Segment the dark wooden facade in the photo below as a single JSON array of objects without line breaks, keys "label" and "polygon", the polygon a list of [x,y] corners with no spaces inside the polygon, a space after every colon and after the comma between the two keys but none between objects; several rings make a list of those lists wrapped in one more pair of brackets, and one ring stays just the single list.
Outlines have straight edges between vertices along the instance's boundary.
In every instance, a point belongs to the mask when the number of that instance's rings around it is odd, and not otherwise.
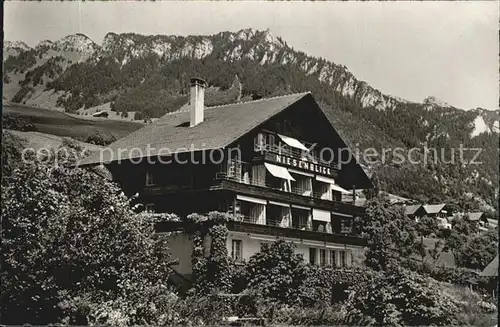
[{"label": "dark wooden facade", "polygon": [[[265,200],[268,206],[273,201],[306,208],[332,212],[330,235],[347,235],[338,239],[357,246],[361,241],[355,235],[354,218],[364,216],[364,208],[356,206],[349,202],[342,202],[339,192],[332,191],[331,196],[317,193],[315,175],[333,179],[345,189],[355,189],[357,185],[365,183],[366,176],[359,176],[361,170],[355,161],[342,165],[338,163],[346,161],[347,152],[336,151],[346,146],[319,108],[311,109],[309,101],[298,101],[285,110],[267,120],[257,128],[247,132],[229,147],[220,151],[201,151],[182,153],[175,157],[149,158],[138,164],[124,162],[107,164],[114,178],[128,195],[139,194],[139,200],[157,212],[166,212],[184,215],[217,211],[237,213],[237,196],[247,196]],[[279,188],[279,182],[267,172],[266,178],[258,181],[252,175],[252,167],[268,163],[312,175],[310,183],[313,187],[306,196],[303,190],[290,189],[286,190]],[[291,224],[288,229],[266,224],[258,225],[244,222],[231,224],[230,228],[240,231],[249,230],[270,235],[283,234],[283,230],[301,229],[302,237],[313,239],[327,237],[316,230],[317,224],[305,230],[304,224]],[[305,160],[301,155],[301,151],[282,142],[279,135],[284,135],[298,140],[309,149],[313,149]],[[234,153],[239,153],[238,158],[234,158]],[[352,226],[346,231],[345,225]]]}]

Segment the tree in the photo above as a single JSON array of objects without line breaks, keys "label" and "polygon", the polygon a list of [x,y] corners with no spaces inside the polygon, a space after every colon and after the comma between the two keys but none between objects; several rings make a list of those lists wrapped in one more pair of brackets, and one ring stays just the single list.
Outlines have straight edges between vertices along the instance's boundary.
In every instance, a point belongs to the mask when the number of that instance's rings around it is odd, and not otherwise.
[{"label": "tree", "polygon": [[378,176],[376,172],[373,172],[371,179],[373,186],[373,188],[368,189],[364,191],[365,193],[366,198],[369,200],[373,198],[378,196],[380,191],[380,182]]},{"label": "tree", "polygon": [[86,142],[89,143],[97,145],[104,146],[108,145],[116,141],[116,139],[113,135],[107,134],[103,134],[101,133],[97,130],[92,134],[87,137]]},{"label": "tree", "polygon": [[424,216],[416,223],[415,227],[419,235],[426,237],[428,237],[432,234],[436,235],[438,233],[439,229],[437,221],[435,218]]},{"label": "tree", "polygon": [[476,221],[472,221],[468,219],[468,216],[465,216],[465,217],[452,220],[452,229],[456,231],[458,233],[462,235],[468,236],[479,232],[479,227],[477,222]]},{"label": "tree", "polygon": [[136,111],[134,114],[134,120],[142,120],[143,118],[143,113],[139,111]]},{"label": "tree", "polygon": [[364,218],[357,219],[356,225],[362,236],[368,240],[368,250],[366,254],[366,264],[375,269],[386,269],[390,262],[400,256],[407,256],[414,252],[415,232],[412,219],[406,216],[402,208],[391,206],[388,200],[381,197],[377,197],[368,202]]},{"label": "tree", "polygon": [[416,273],[399,267],[395,267],[386,273],[377,275],[353,286],[346,305],[346,312],[348,316],[366,316],[372,319],[372,325],[394,325],[398,326],[411,325],[436,325],[440,326],[449,325],[457,322],[457,314],[459,310],[459,305],[453,297],[441,291],[436,282],[430,278],[423,277]]},{"label": "tree", "polygon": [[499,239],[497,230],[488,230],[488,231],[474,235],[468,239],[468,241],[463,248],[463,254],[461,254],[461,265],[468,268],[481,270],[485,268],[498,253],[498,243]]},{"label": "tree", "polygon": [[245,268],[245,273],[247,288],[258,292],[264,298],[286,304],[296,304],[299,300],[299,288],[305,277],[305,266],[302,255],[298,254],[294,254],[294,245],[281,240],[270,244],[263,244],[261,251],[253,255],[249,260]]},{"label": "tree", "polygon": [[157,310],[165,305],[165,295],[170,293],[167,287],[167,279],[170,273],[170,257],[165,238],[155,234],[152,217],[136,214],[130,209],[129,201],[116,185],[87,170],[81,169],[68,169],[60,165],[38,163],[28,164],[20,163],[7,178],[2,187],[2,248],[3,256],[2,269],[2,321],[7,324],[48,324],[60,322],[68,324],[115,324],[114,317],[120,317],[122,323],[135,324],[154,323],[160,315]]}]

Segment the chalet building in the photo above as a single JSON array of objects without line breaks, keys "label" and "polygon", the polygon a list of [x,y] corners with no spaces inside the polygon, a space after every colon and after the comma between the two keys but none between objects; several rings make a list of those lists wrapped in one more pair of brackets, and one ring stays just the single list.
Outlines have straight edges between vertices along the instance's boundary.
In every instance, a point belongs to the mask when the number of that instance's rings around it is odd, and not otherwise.
[{"label": "chalet building", "polygon": [[420,219],[421,218],[426,215],[426,212],[423,206],[418,204],[416,205],[406,205],[405,208],[405,214],[409,217],[415,220],[415,222],[418,222]]},{"label": "chalet building", "polygon": [[108,118],[109,114],[107,111],[99,111],[94,113],[91,115],[94,117]]},{"label": "chalet building", "polygon": [[438,226],[443,228],[450,229],[452,227],[448,220],[448,217],[451,217],[451,212],[446,204],[437,204],[433,205],[424,205],[423,207],[425,211],[426,216],[435,218],[438,222]]},{"label": "chalet building", "polygon": [[[139,198],[149,211],[184,215],[214,211],[233,213],[242,219],[227,224],[230,231],[227,241],[228,252],[237,260],[247,259],[259,250],[263,243],[284,239],[295,243],[297,252],[303,254],[305,259],[315,264],[345,266],[356,265],[366,241],[356,235],[355,217],[364,216],[364,208],[342,200],[342,194],[373,187],[370,180],[355,159],[349,160],[351,152],[309,92],[212,107],[204,107],[204,80],[191,79],[191,97],[189,110],[166,114],[155,122],[117,141],[97,155],[82,161],[81,165],[104,164],[127,195],[139,193]],[[178,272],[190,275],[192,243],[183,233],[170,238],[172,253],[180,258]],[[159,227],[159,232],[168,231]]]},{"label": "chalet building", "polygon": [[425,214],[430,217],[443,218],[447,218],[448,216],[447,204],[436,204],[434,205],[423,205],[424,211],[425,209]]},{"label": "chalet building", "polygon": [[487,228],[493,229],[498,228],[498,220],[496,219],[492,219],[488,218],[487,221],[486,227],[487,226],[489,227]]}]

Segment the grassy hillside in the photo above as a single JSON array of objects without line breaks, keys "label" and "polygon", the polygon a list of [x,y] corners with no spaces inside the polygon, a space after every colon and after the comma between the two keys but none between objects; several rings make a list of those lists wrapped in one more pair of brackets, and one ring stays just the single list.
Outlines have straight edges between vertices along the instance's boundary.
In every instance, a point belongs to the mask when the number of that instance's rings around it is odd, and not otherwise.
[{"label": "grassy hillside", "polygon": [[87,137],[96,133],[107,136],[111,136],[117,139],[122,137],[144,126],[139,123],[133,122],[110,120],[103,119],[97,120],[82,119],[70,116],[63,112],[38,108],[34,108],[20,105],[4,105],[2,113],[3,117],[17,117],[31,123],[35,126],[37,132],[64,137],[70,137],[82,141],[86,141]]},{"label": "grassy hillside", "polygon": [[[50,148],[57,149],[63,145],[63,141],[64,137],[52,135],[39,132],[25,132],[13,130],[4,130],[20,140],[22,140],[24,148],[31,148],[37,150],[43,148]],[[102,147],[93,144],[77,141],[79,145],[88,150],[93,151],[97,150]]]}]

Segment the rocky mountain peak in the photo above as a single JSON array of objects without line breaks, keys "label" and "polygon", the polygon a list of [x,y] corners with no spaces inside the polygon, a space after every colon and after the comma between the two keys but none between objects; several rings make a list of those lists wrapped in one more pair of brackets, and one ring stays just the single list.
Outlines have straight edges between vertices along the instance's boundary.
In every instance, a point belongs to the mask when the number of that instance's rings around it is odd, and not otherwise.
[{"label": "rocky mountain peak", "polygon": [[87,54],[93,54],[100,47],[96,43],[87,36],[80,33],[78,33],[73,35],[69,35],[53,43],[53,48],[54,48],[60,51],[64,51],[77,52]]},{"label": "rocky mountain peak", "polygon": [[423,104],[429,106],[429,110],[431,106],[432,107],[436,106],[440,107],[449,107],[447,108],[453,107],[446,102],[437,98],[434,96],[429,96],[423,100]]},{"label": "rocky mountain peak", "polygon": [[6,49],[13,49],[21,51],[26,51],[32,48],[25,43],[21,41],[4,41],[3,48]]},{"label": "rocky mountain peak", "polygon": [[50,40],[43,40],[39,42],[35,47],[35,48],[48,47],[49,47],[49,48],[53,46],[54,42],[53,42]]}]

